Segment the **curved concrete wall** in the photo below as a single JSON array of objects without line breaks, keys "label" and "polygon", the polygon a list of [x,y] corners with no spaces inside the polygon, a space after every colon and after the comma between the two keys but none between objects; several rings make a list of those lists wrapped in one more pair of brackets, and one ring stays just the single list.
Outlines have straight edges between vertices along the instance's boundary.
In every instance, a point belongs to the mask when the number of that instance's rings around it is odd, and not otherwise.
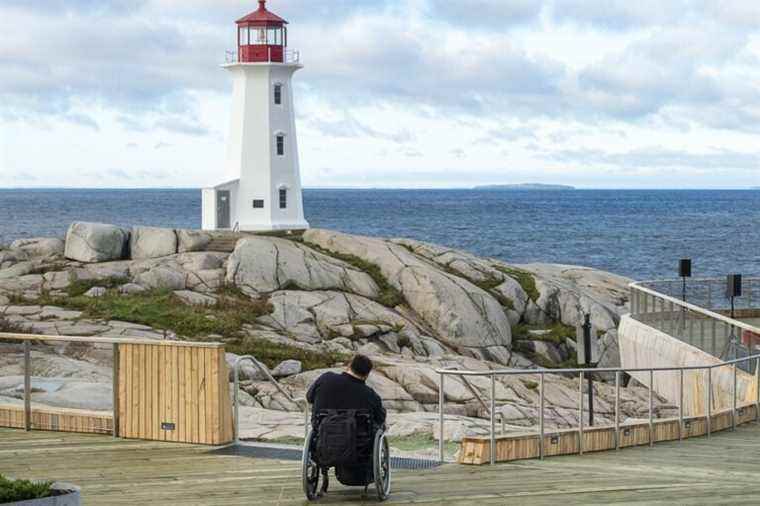
[{"label": "curved concrete wall", "polygon": [[[625,369],[713,365],[722,364],[721,360],[650,326],[633,319],[630,315],[622,317],[618,333],[621,365]],[[698,416],[705,414],[707,379],[707,371],[686,371],[684,375],[684,416]],[[733,366],[725,366],[712,370],[713,399],[712,410],[715,411],[732,408]],[[680,372],[654,372],[653,390],[676,405],[679,405],[679,394]],[[754,402],[757,388],[754,376],[737,370],[738,397],[737,402],[739,406]],[[649,384],[649,372],[644,372],[628,373],[645,386]]]}]

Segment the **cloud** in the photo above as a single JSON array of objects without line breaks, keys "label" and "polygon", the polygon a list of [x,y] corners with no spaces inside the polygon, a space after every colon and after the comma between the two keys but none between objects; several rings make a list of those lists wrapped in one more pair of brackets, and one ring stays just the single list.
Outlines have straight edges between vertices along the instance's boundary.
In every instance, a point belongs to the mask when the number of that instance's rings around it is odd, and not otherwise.
[{"label": "cloud", "polygon": [[324,135],[337,138],[364,138],[368,137],[400,144],[412,142],[415,140],[415,135],[408,130],[404,129],[393,132],[383,132],[373,128],[359,121],[347,110],[342,110],[340,116],[334,119],[325,119],[321,117],[311,117],[307,119],[308,124],[319,131]]},{"label": "cloud", "polygon": [[760,170],[760,152],[740,152],[729,150],[717,150],[699,153],[670,149],[657,146],[618,152],[609,152],[598,149],[580,149],[560,150],[547,153],[547,158],[556,161],[566,163],[593,165],[603,165],[627,169],[650,168],[662,169],[675,168],[723,170],[729,169],[754,170]]},{"label": "cloud", "polygon": [[513,25],[520,25],[534,21],[542,11],[542,2],[534,0],[476,0],[462,1],[440,0],[429,0],[430,17],[441,19],[453,25],[472,27],[482,27],[500,30]]}]

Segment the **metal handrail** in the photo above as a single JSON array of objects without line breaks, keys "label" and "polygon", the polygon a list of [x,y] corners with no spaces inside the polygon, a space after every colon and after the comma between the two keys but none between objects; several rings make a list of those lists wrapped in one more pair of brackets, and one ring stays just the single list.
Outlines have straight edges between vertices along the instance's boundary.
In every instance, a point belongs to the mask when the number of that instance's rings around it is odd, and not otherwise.
[{"label": "metal handrail", "polygon": [[[283,63],[290,64],[300,64],[301,54],[299,50],[287,49],[283,49]],[[225,64],[233,64],[240,63],[240,56],[237,50],[225,50]],[[271,46],[268,49],[268,59],[266,63],[272,62],[272,55]]]},{"label": "metal handrail", "polygon": [[[707,437],[710,438],[713,396],[712,392],[713,380],[711,370],[732,365],[734,375],[732,393],[732,431],[736,426],[737,394],[737,365],[745,362],[756,361],[755,374],[755,381],[760,387],[760,354],[750,356],[708,365],[694,366],[639,368],[597,368],[549,369],[512,369],[481,371],[472,371],[444,368],[435,370],[440,375],[439,388],[439,461],[444,463],[444,424],[445,420],[444,409],[445,400],[444,387],[446,376],[482,376],[491,378],[490,443],[490,463],[495,464],[495,382],[497,376],[517,376],[522,375],[539,376],[539,458],[543,460],[545,452],[544,446],[545,430],[544,408],[545,404],[544,381],[546,374],[578,374],[579,385],[579,453],[583,455],[584,429],[583,416],[584,404],[583,386],[585,374],[602,373],[615,373],[615,433],[616,449],[620,449],[620,377],[622,373],[637,372],[649,372],[648,397],[648,409],[649,443],[652,447],[654,443],[653,387],[654,372],[679,371],[681,378],[679,384],[679,440],[681,440],[685,421],[683,409],[683,372],[700,370],[707,371],[706,405],[705,412]],[[760,388],[756,388],[756,397],[754,401],[756,421],[760,422]]]},{"label": "metal handrail", "polygon": [[[480,394],[474,386],[467,379],[464,375],[458,375],[464,384],[473,395],[478,402],[479,402],[486,413],[490,416],[491,408],[483,399]],[[506,433],[506,423],[504,413],[498,412],[497,414],[500,419],[501,429],[502,433]],[[450,371],[459,371],[458,367],[451,366],[443,369]]]},{"label": "metal handrail", "polygon": [[283,388],[271,374],[267,368],[254,357],[250,355],[244,355],[237,358],[234,364],[233,373],[234,388],[233,395],[234,424],[233,428],[234,444],[239,444],[239,401],[238,397],[239,385],[239,374],[240,364],[245,361],[249,361],[264,374],[269,382],[289,401],[299,407],[305,416],[305,433],[308,433],[309,419],[309,413],[308,404],[304,398],[295,399]]},{"label": "metal handrail", "polygon": [[[654,283],[652,280],[647,282],[641,282],[631,283],[629,286],[632,292],[636,291],[644,293],[650,296],[659,298],[681,308],[700,314],[704,316],[741,329],[756,333],[760,333],[760,328],[731,318],[682,300],[643,286],[643,284],[650,283]],[[634,308],[634,298],[632,295],[631,300],[631,314],[638,314],[638,307]]]}]

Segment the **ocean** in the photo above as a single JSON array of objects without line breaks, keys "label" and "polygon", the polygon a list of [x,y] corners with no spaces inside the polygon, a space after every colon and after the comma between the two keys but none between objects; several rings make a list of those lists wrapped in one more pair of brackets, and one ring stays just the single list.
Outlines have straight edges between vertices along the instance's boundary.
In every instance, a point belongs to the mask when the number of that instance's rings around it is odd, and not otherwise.
[{"label": "ocean", "polygon": [[[553,191],[310,189],[304,191],[305,214],[312,227],[327,228],[357,234],[388,237],[407,237],[471,251],[477,255],[494,257],[513,263],[547,262],[589,266],[640,279],[676,276],[678,258],[693,257],[695,276],[715,276],[733,272],[756,276],[760,271],[760,190],[595,190]],[[94,221],[128,226],[139,225],[197,229],[200,225],[200,190],[109,190],[16,189],[0,191],[0,245],[19,238],[41,236],[64,236],[67,226],[74,221]]]}]

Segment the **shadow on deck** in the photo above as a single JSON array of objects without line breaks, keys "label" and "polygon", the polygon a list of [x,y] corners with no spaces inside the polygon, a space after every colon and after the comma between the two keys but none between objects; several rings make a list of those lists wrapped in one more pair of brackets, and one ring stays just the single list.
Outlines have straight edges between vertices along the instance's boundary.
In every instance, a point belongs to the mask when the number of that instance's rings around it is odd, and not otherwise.
[{"label": "shadow on deck", "polygon": [[[760,425],[749,424],[736,430],[682,442],[662,443],[654,448],[642,447],[578,456],[558,457],[543,461],[529,460],[492,466],[472,467],[447,465],[434,469],[395,472],[391,504],[499,504],[575,504],[631,502],[672,504],[757,503],[758,499],[753,484],[760,466]],[[51,479],[75,483],[82,487],[85,504],[280,505],[305,505],[300,485],[300,464],[291,460],[274,460],[221,453],[208,446],[121,440],[107,436],[23,431],[0,428],[0,473],[20,478]],[[329,496],[317,504],[372,504],[373,498],[362,500],[361,491],[335,485]]]}]

